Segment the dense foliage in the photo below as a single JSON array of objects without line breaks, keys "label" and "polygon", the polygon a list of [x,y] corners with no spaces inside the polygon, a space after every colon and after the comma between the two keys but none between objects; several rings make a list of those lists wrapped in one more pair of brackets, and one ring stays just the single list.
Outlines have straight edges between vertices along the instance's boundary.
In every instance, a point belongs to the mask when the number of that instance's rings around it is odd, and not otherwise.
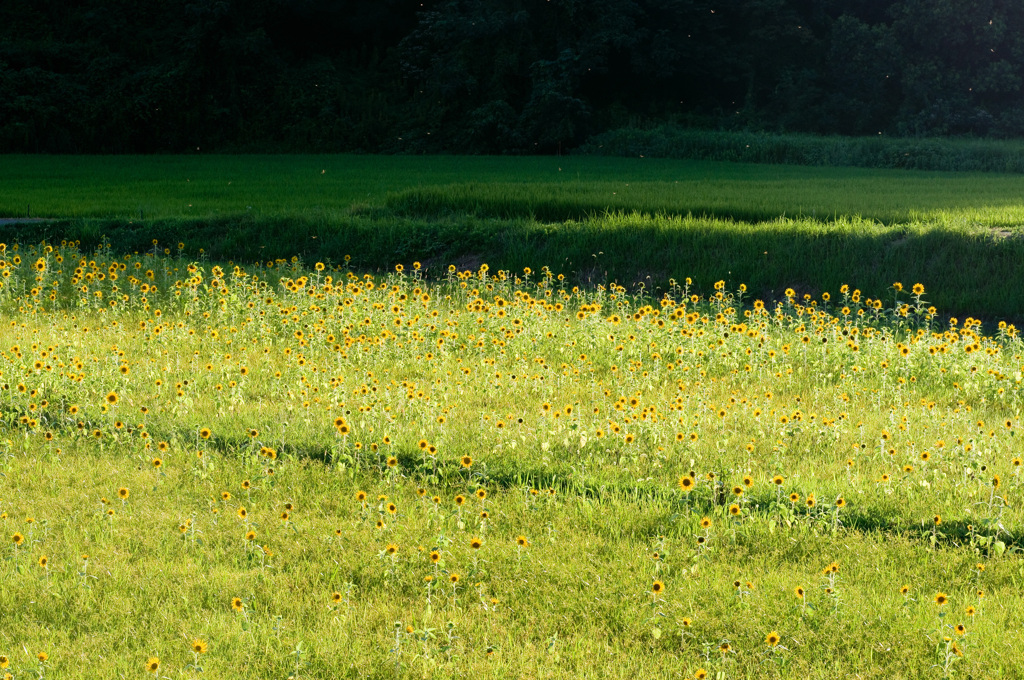
[{"label": "dense foliage", "polygon": [[700,0],[381,0],[370,3],[350,0],[170,0],[158,3],[86,0],[71,9],[52,0],[0,5],[0,151],[117,152],[244,150],[523,153],[563,151],[606,129],[654,123],[849,134],[1024,136],[1024,114],[1019,106],[1024,48],[1024,5],[1006,0],[752,0],[740,3]]}]

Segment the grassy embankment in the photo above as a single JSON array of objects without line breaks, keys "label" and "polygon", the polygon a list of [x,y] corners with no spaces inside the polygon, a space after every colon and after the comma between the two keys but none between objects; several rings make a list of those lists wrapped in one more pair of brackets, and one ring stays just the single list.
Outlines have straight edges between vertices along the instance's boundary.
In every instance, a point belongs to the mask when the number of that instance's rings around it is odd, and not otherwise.
[{"label": "grassy embankment", "polygon": [[884,169],[909,169],[934,171],[1024,173],[1024,140],[924,138],[904,138],[883,136],[854,137],[739,131],[723,131],[682,128],[670,124],[645,129],[623,128],[599,134],[584,144],[580,151],[588,155],[724,161],[738,163],[764,163],[827,167],[854,167]]}]

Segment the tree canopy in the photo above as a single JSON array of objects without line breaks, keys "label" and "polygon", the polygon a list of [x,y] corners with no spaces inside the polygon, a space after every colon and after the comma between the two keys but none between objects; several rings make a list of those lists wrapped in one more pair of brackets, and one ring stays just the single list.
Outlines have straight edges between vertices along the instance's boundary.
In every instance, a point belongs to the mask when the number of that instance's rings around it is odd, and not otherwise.
[{"label": "tree canopy", "polygon": [[1023,136],[1024,4],[1009,0],[422,0],[164,0],[142,3],[121,0],[85,0],[73,4],[37,1],[0,4],[0,151],[56,152],[315,151],[509,153],[549,153],[576,146],[592,134],[616,127],[665,123],[718,128],[849,134]]}]

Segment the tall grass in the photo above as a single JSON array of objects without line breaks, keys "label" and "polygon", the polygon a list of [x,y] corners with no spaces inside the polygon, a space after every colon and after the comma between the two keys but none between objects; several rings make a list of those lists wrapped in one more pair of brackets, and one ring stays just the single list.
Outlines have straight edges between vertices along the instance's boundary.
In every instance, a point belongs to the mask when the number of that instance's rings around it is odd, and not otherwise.
[{"label": "tall grass", "polygon": [[886,136],[852,137],[703,130],[663,125],[647,129],[625,128],[597,134],[578,150],[582,154],[658,158],[694,159],[747,163],[788,164],[825,167],[849,166],[853,167],[971,172],[1024,173],[1024,143],[1020,140],[984,140],[933,138],[894,138]]},{"label": "tall grass", "polygon": [[454,214],[433,217],[392,215],[300,216],[154,220],[150,221],[80,220],[38,225],[0,226],[0,241],[72,239],[89,249],[107,243],[120,253],[152,252],[154,238],[164,247],[186,242],[186,256],[198,258],[201,243],[206,257],[249,263],[296,255],[304,262],[342,263],[348,255],[353,266],[370,272],[420,260],[428,277],[443,278],[449,262],[472,267],[484,262],[505,270],[545,264],[576,285],[620,284],[656,292],[669,290],[671,281],[693,280],[695,289],[707,293],[714,281],[744,282],[754,294],[766,300],[779,299],[787,287],[812,295],[837,291],[842,284],[856,283],[868,297],[884,299],[894,281],[920,281],[930,288],[929,300],[945,313],[1018,321],[1024,317],[1024,239],[965,224],[918,222],[887,226],[869,220],[844,218],[828,222],[784,218],[756,223],[722,219],[635,213],[609,213],[582,220],[544,222],[526,218],[503,219]]}]

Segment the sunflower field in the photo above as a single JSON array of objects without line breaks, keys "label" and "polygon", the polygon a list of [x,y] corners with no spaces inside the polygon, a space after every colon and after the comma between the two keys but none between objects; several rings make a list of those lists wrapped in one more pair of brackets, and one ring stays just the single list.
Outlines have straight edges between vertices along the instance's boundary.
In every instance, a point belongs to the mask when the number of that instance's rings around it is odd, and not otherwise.
[{"label": "sunflower field", "polygon": [[493,271],[485,264],[428,274],[416,261],[370,275],[349,265],[278,259],[246,265],[189,256],[182,242],[128,254],[66,242],[0,244],[0,607],[0,673],[9,678],[448,678],[626,678],[998,677],[1014,674],[1024,612],[1020,433],[1024,348],[1015,327],[939,316],[922,284],[894,282],[884,299],[869,299],[851,284],[815,297],[788,290],[779,300],[758,300],[741,284],[706,282],[708,296],[683,279],[657,298],[612,284],[579,288],[548,267]]}]

